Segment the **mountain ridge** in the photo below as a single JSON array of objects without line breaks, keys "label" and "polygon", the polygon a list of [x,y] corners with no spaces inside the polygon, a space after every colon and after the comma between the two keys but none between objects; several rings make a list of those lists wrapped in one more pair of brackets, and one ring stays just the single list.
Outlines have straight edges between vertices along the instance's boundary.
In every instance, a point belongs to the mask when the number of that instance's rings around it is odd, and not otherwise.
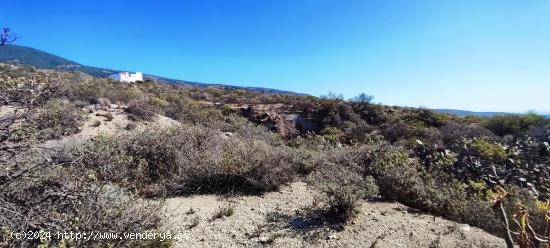
[{"label": "mountain ridge", "polygon": [[459,116],[474,116],[489,117],[499,115],[513,115],[518,114],[520,113],[503,112],[483,111],[477,112],[479,111],[473,111],[454,109],[432,109],[432,110],[437,112],[451,114]]},{"label": "mountain ridge", "polygon": [[[83,65],[77,62],[37,49],[30,47],[10,44],[0,47],[0,63],[17,64],[32,66],[38,69],[50,69],[74,72],[81,72],[98,77],[107,77],[111,74],[123,71],[124,70],[109,69]],[[307,94],[277,89],[258,87],[253,87],[241,86],[213,83],[204,83],[170,78],[149,74],[144,74],[146,79],[153,79],[171,83],[193,86],[204,87],[220,87],[228,89],[242,89],[256,92],[265,93],[296,95],[307,95]]]},{"label": "mountain ridge", "polygon": [[[0,63],[19,64],[32,66],[41,69],[50,69],[74,72],[81,72],[98,77],[107,77],[112,74],[123,71],[124,70],[109,69],[83,65],[77,62],[37,49],[30,47],[10,44],[0,47]],[[260,93],[282,94],[291,95],[300,95],[307,96],[308,94],[269,88],[248,86],[239,86],[217,83],[205,83],[171,78],[149,74],[144,74],[146,79],[157,80],[175,84],[202,87],[217,87],[226,89],[247,90]],[[485,111],[481,112],[453,109],[430,109],[437,112],[452,114],[459,116],[474,116],[489,117],[497,115],[513,115],[519,113],[503,112],[495,112]],[[543,115],[550,119],[549,113],[544,113]]]},{"label": "mountain ridge", "polygon": [[[430,109],[436,112],[442,113],[451,114],[462,117],[469,116],[489,117],[507,115],[523,115],[524,113],[502,112],[484,111],[476,112],[478,111],[473,111],[454,109]],[[550,115],[547,113],[538,113],[538,114],[550,119]]]}]

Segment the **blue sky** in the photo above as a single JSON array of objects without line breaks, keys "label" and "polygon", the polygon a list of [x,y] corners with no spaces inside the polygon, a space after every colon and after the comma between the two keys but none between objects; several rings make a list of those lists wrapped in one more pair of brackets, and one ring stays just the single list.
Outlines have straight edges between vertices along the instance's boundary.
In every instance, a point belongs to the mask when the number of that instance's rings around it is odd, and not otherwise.
[{"label": "blue sky", "polygon": [[146,73],[193,81],[276,88],[322,96],[330,91],[352,97],[362,92],[374,95],[376,102],[393,105],[438,108],[452,108],[479,111],[550,112],[550,0],[511,1],[504,0],[492,1],[479,0],[368,1],[284,0],[272,1],[242,0],[223,1],[103,1],[22,1],[5,1],[0,9],[0,26],[9,26],[22,37],[18,44],[34,47],[88,65],[117,69],[142,71]]}]

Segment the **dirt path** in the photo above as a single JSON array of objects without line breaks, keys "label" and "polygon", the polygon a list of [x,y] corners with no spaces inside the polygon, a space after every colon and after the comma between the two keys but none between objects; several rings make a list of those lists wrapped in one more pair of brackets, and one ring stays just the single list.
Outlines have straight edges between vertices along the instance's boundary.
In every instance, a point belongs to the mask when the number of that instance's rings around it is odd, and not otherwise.
[{"label": "dirt path", "polygon": [[[283,247],[504,247],[504,241],[479,229],[428,215],[418,213],[398,203],[387,203],[361,202],[357,219],[338,230],[308,224],[307,220],[296,218],[296,211],[310,204],[313,200],[312,193],[303,182],[295,182],[277,192],[271,192],[262,197],[256,196],[232,197],[227,199],[210,195],[168,199],[165,205],[165,228],[176,234],[181,232],[182,238],[176,242],[174,247],[260,247],[264,246]],[[211,221],[213,215],[221,206],[234,205],[234,215]],[[194,224],[198,225],[190,228]]]}]

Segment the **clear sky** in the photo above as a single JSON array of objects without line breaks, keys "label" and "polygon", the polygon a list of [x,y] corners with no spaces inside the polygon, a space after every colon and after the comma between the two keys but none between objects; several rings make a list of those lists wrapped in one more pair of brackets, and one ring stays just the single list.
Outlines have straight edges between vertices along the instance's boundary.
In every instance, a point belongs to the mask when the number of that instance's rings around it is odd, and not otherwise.
[{"label": "clear sky", "polygon": [[298,0],[140,1],[105,0],[83,1],[39,0],[41,1],[4,1],[0,7],[0,26],[9,26],[22,37],[18,44],[34,47],[87,65],[126,70],[138,70],[146,73],[186,80],[275,88],[318,95],[326,94],[330,91],[343,94],[348,98],[363,92],[374,95],[376,102],[393,105],[438,108],[452,108],[479,111],[500,111],[523,112],[529,110],[550,113],[550,0],[494,0],[374,1],[362,0],[352,1]]}]

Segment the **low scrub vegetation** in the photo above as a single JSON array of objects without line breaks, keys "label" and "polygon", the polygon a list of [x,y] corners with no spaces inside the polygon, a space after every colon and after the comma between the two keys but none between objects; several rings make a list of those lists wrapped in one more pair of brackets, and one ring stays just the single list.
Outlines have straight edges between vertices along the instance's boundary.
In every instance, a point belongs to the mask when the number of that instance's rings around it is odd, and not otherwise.
[{"label": "low scrub vegetation", "polygon": [[156,115],[158,111],[154,106],[150,104],[143,101],[131,101],[126,109],[126,112],[130,114],[130,118],[136,121],[152,121]]},{"label": "low scrub vegetation", "polygon": [[[6,231],[55,230],[155,231],[159,226],[158,206],[148,203],[149,198],[195,194],[259,194],[274,190],[296,179],[304,180],[318,193],[316,203],[307,213],[325,223],[343,225],[354,218],[361,201],[376,198],[400,202],[414,208],[453,220],[473,225],[505,237],[508,230],[502,225],[502,213],[512,221],[514,216],[529,216],[529,227],[541,237],[548,236],[548,200],[550,196],[550,121],[534,113],[486,118],[460,117],[437,113],[430,110],[386,106],[372,103],[372,97],[364,94],[348,102],[338,95],[321,98],[306,96],[260,93],[211,87],[195,88],[148,81],[134,84],[125,84],[78,74],[37,71],[31,68],[0,66],[0,105],[7,114],[0,116],[0,223],[3,231],[0,237],[0,246],[38,246],[40,241],[16,241],[5,235]],[[131,122],[120,133],[99,136],[82,143],[56,150],[37,148],[47,139],[58,139],[77,133],[85,120],[85,109],[108,109],[112,104],[123,106]],[[272,132],[291,118],[264,113],[259,115],[264,121],[252,120],[243,113],[241,105],[277,106],[278,114],[295,114],[307,122],[288,126],[299,128],[285,136]],[[126,240],[95,242],[55,240],[49,246],[108,247],[158,245]],[[156,126],[157,114],[172,118],[176,124],[169,126]],[[212,218],[232,215],[234,207],[223,207]],[[533,241],[534,235],[518,235],[513,242]],[[527,223],[513,230],[526,231]],[[106,122],[114,116],[100,114]],[[190,229],[198,223],[198,219],[190,224]],[[521,207],[514,206],[520,200]]]},{"label": "low scrub vegetation", "polygon": [[228,217],[233,215],[235,211],[235,207],[234,206],[230,204],[225,204],[227,205],[220,206],[213,214],[210,219],[210,221],[213,221],[224,217]]},{"label": "low scrub vegetation", "polygon": [[72,151],[74,157],[80,157],[79,165],[96,171],[98,178],[117,183],[144,195],[163,195],[205,193],[259,193],[275,189],[293,179],[296,173],[292,163],[293,155],[286,148],[273,146],[263,141],[248,139],[237,136],[227,137],[221,132],[200,127],[188,126],[181,126],[165,129],[154,127],[127,134],[123,137],[100,137],[89,143]]},{"label": "low scrub vegetation", "polygon": [[[158,206],[140,200],[123,189],[107,182],[102,182],[90,177],[86,170],[78,167],[70,161],[48,157],[44,152],[41,156],[37,151],[21,154],[13,158],[16,165],[23,168],[9,168],[8,174],[3,173],[0,177],[0,223],[3,231],[0,235],[0,245],[5,246],[22,247],[32,247],[42,245],[76,246],[80,247],[115,246],[128,245],[126,246],[144,245],[148,242],[133,240],[87,240],[59,239],[57,235],[52,235],[52,239],[48,241],[37,239],[14,239],[13,232],[46,232],[55,233],[68,231],[117,233],[132,232],[155,231],[159,221],[157,214]],[[28,157],[35,158],[29,162]]]},{"label": "low scrub vegetation", "polygon": [[72,103],[65,100],[53,99],[37,110],[32,118],[33,119],[33,123],[39,131],[38,134],[39,138],[45,140],[58,138],[78,132],[82,121],[84,119],[83,112]]},{"label": "low scrub vegetation", "polygon": [[324,164],[323,168],[318,169],[310,175],[309,182],[320,194],[316,201],[316,205],[310,214],[316,215],[331,224],[340,224],[348,221],[354,217],[357,212],[356,208],[359,200],[363,199],[367,199],[378,195],[379,190],[375,180],[372,176],[368,176],[364,177],[359,171],[355,171],[350,167],[342,167]]},{"label": "low scrub vegetation", "polygon": [[538,115],[534,113],[529,113],[525,115],[505,115],[492,117],[485,121],[484,125],[490,130],[497,135],[501,136],[506,135],[525,135],[531,128],[543,125],[549,121],[542,116]]}]

